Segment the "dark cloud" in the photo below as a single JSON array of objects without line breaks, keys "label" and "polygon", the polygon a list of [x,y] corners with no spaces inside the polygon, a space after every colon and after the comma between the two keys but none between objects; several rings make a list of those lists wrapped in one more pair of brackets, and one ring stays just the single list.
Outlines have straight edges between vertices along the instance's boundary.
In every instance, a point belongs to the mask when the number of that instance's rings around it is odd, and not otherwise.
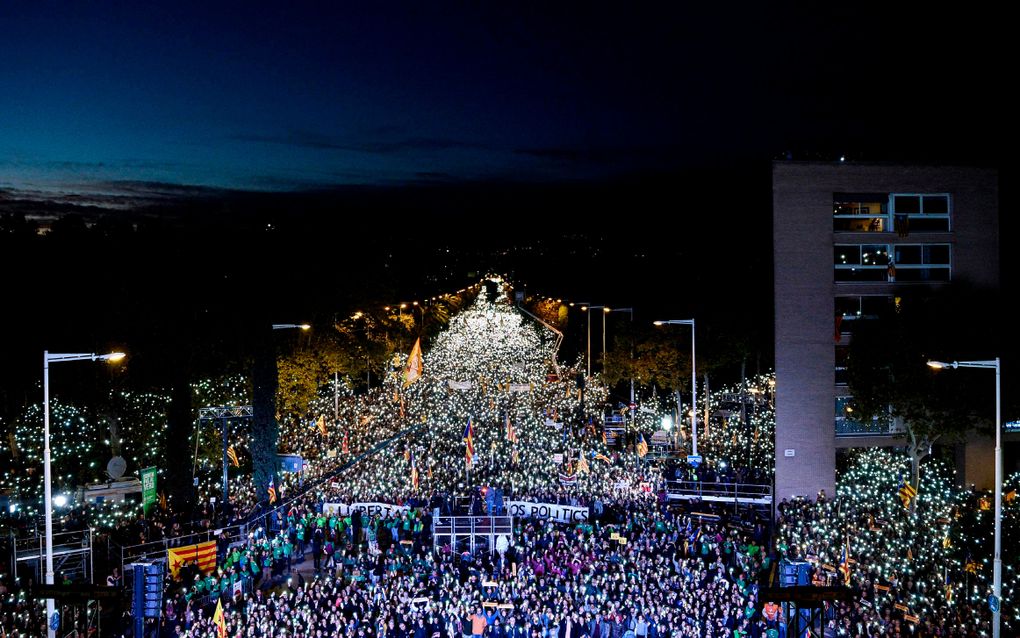
[{"label": "dark cloud", "polygon": [[514,154],[555,161],[594,164],[613,164],[635,162],[661,162],[665,160],[678,161],[683,155],[683,149],[678,146],[665,146],[588,147],[547,147],[519,148],[514,150]]},{"label": "dark cloud", "polygon": [[[232,135],[229,139],[236,141],[282,145],[315,150],[334,150],[374,154],[395,154],[407,152],[438,151],[457,149],[488,150],[498,150],[484,144],[449,138],[427,137],[407,137],[391,140],[356,141],[308,131],[293,131],[283,135],[243,134]],[[399,130],[394,128],[390,132]]]}]

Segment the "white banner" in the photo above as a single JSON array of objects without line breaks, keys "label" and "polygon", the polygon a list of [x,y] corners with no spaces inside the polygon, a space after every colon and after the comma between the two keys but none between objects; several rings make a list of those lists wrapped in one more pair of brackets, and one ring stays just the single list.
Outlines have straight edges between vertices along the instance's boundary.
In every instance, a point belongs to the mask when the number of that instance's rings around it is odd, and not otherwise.
[{"label": "white banner", "polygon": [[561,523],[583,522],[588,521],[589,517],[588,507],[578,507],[563,505],[522,501],[507,501],[508,515],[519,517],[527,517],[551,519]]},{"label": "white banner", "polygon": [[372,516],[378,516],[387,517],[402,514],[409,511],[410,507],[376,502],[347,504],[327,502],[323,504],[323,513],[328,515],[333,514],[341,516],[347,516],[354,512],[365,512]]},{"label": "white banner", "polygon": [[472,381],[457,381],[449,380],[448,383],[449,388],[455,390],[468,390],[472,388],[474,384]]},{"label": "white banner", "polygon": [[509,386],[509,391],[517,393],[526,392],[530,392],[531,388],[530,384],[510,383]]}]

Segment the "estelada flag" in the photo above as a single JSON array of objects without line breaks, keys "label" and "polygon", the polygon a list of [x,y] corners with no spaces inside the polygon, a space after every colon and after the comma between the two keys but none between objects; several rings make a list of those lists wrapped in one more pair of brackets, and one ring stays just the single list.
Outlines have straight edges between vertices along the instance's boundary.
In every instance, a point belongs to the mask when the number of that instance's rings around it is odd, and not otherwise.
[{"label": "estelada flag", "polygon": [[421,376],[423,369],[423,361],[419,337],[416,341],[408,358],[407,364],[404,375],[404,387],[408,386],[417,380]]},{"label": "estelada flag", "polygon": [[466,450],[466,463],[467,467],[471,467],[472,461],[474,456],[473,433],[473,426],[471,417],[469,417],[464,433],[463,438],[465,442]]},{"label": "estelada flag", "polygon": [[327,434],[326,422],[324,416],[320,415],[317,421],[317,426],[320,433],[324,436],[328,435]]},{"label": "estelada flag", "polygon": [[644,457],[648,454],[649,448],[647,443],[644,438],[643,434],[641,434],[639,441],[637,445],[637,453],[640,457]]},{"label": "estelada flag", "polygon": [[210,573],[216,569],[216,541],[208,541],[198,544],[168,549],[167,555],[169,572],[176,578],[181,566],[187,563],[197,563],[199,570],[206,574]]},{"label": "estelada flag", "polygon": [[240,467],[239,459],[233,445],[228,447],[227,453],[230,460],[232,464],[236,467]]},{"label": "estelada flag", "polygon": [[277,499],[277,493],[275,488],[274,479],[271,477],[270,481],[267,488],[267,492],[269,497],[270,504],[274,504]]},{"label": "estelada flag", "polygon": [[213,621],[217,631],[217,638],[226,638],[227,633],[225,619],[222,604],[222,600],[218,599],[217,602],[217,606],[213,617]]},{"label": "estelada flag", "polygon": [[506,416],[506,426],[507,440],[513,443],[517,443],[517,435],[515,430],[512,424],[508,413]]}]

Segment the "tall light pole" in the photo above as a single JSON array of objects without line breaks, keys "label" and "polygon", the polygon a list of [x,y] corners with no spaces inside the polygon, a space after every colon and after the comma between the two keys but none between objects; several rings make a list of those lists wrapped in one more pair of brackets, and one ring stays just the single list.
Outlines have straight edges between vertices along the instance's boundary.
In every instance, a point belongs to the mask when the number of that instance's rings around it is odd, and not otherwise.
[{"label": "tall light pole", "polygon": [[662,320],[653,322],[655,326],[670,325],[689,325],[691,328],[691,351],[692,355],[691,370],[692,400],[691,420],[692,434],[692,456],[698,456],[697,445],[697,414],[696,391],[696,370],[695,347],[695,318],[683,320]]},{"label": "tall light pole", "polygon": [[[625,308],[604,308],[604,315],[613,312],[630,312],[630,320],[633,324],[634,309],[630,306]],[[634,403],[635,396],[634,393],[634,379],[632,374],[630,378],[630,403]],[[604,353],[605,351],[605,315],[604,318],[604,334],[603,338],[604,342]],[[603,365],[605,365],[605,353],[604,355]],[[633,348],[630,356],[633,358]],[[632,336],[632,345],[633,343],[633,334]]]},{"label": "tall light pole", "polygon": [[[587,376],[591,377],[591,350],[590,319],[590,313],[588,314],[587,329]],[[587,312],[589,306],[588,302],[571,302],[569,305],[572,307],[579,303],[581,304],[581,311]]]},{"label": "tall light pole", "polygon": [[[44,501],[45,523],[45,584],[50,585],[54,584],[53,552],[51,460],[50,439],[49,378],[49,363],[80,361],[98,361],[117,362],[125,357],[124,353],[118,352],[100,355],[93,353],[51,353],[44,350],[43,382],[44,390]],[[54,638],[55,634],[52,624],[54,613],[54,599],[46,598],[46,615],[47,637]]]},{"label": "tall light pole", "polygon": [[1001,544],[1002,470],[1001,435],[1001,385],[1000,360],[997,356],[994,360],[962,361],[955,361],[950,363],[930,360],[927,365],[935,369],[977,368],[994,370],[995,376],[995,433],[994,474],[995,478],[994,489],[995,508],[994,513],[994,550],[993,573],[993,595],[995,599],[995,604],[991,605],[993,614],[993,638],[1000,638],[1001,578]]},{"label": "tall light pole", "polygon": [[603,310],[602,353],[603,360],[602,363],[604,373],[605,364],[606,342],[606,326],[605,313],[608,312],[607,307],[603,305],[589,305],[582,307],[582,311],[588,312],[588,329],[589,351],[589,377],[590,375],[590,326],[591,311],[596,310]]}]

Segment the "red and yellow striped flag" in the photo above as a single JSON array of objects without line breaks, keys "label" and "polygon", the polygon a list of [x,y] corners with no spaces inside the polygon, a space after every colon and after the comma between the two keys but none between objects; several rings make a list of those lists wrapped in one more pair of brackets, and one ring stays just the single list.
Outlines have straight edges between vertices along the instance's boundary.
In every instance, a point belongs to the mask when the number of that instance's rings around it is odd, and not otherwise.
[{"label": "red and yellow striped flag", "polygon": [[208,574],[216,569],[216,541],[208,541],[198,544],[168,549],[168,567],[172,575],[176,578],[178,574],[180,567],[186,563],[196,563],[202,572]]}]

